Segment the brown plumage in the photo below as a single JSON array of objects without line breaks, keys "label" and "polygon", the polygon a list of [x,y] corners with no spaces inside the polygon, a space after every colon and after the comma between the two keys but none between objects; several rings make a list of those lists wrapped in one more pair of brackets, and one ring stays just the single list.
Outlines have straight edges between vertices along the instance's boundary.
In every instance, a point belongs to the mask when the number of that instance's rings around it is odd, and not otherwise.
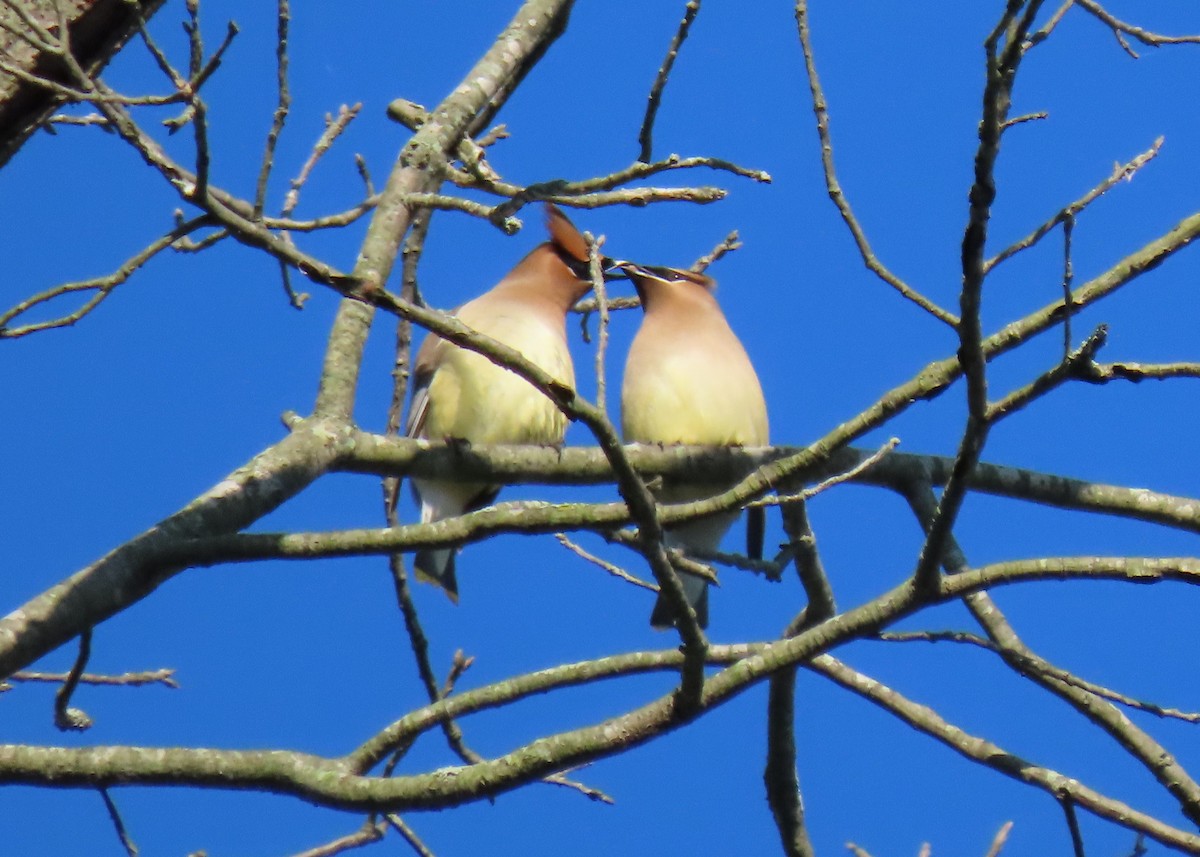
[{"label": "brown plumage", "polygon": [[[563,439],[567,420],[551,400],[522,378],[481,355],[458,347],[431,333],[418,351],[414,366],[414,387],[406,429],[407,437],[459,440],[474,444],[559,444]],[[551,239],[533,250],[492,289],[460,307],[454,314],[466,325],[517,350],[565,385],[574,386],[573,366],[566,340],[565,313],[589,290],[587,242],[560,210],[547,204],[545,216]],[[499,485],[416,479],[411,482],[421,509],[421,522],[436,521],[486,506],[498,495]],[[455,602],[458,598],[454,548],[419,550],[413,559],[417,578],[440,585]]]},{"label": "brown plumage", "polygon": [[[711,278],[685,270],[620,263],[620,267],[631,277],[642,301],[644,316],[627,358],[622,393],[623,433],[626,441],[645,443],[729,446],[765,446],[768,442],[768,416],[758,377],[741,343],[729,326],[714,295],[715,283]],[[666,533],[668,546],[685,549],[717,550],[724,534],[738,517],[736,511],[701,519],[671,528]],[[724,483],[665,483],[657,496],[664,503],[686,502],[709,497],[730,487]],[[707,583],[695,575],[680,573],[681,582],[702,627],[708,626]],[[650,619],[655,628],[668,628],[678,619],[660,595]],[[761,553],[761,516],[758,524],[750,527],[750,542],[759,541],[757,553]]]}]

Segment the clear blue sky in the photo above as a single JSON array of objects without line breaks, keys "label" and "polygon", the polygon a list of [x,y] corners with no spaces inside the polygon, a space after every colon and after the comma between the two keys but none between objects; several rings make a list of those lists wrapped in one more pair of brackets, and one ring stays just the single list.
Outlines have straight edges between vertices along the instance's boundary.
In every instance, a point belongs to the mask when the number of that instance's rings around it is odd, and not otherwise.
[{"label": "clear blue sky", "polygon": [[[198,256],[158,258],[77,327],[0,344],[2,458],[0,612],[6,612],[168,514],[281,436],[280,412],[309,409],[337,296],[296,279],[313,296],[302,313],[287,307],[274,261],[232,245]],[[953,337],[866,272],[827,197],[790,3],[705,3],[675,70],[656,125],[655,156],[709,154],[772,173],[771,186],[704,171],[661,176],[658,184],[715,183],[731,188],[726,202],[571,213],[579,227],[606,235],[610,253],[685,267],[736,227],[746,245],[713,268],[730,323],[743,338],[767,391],[774,443],[805,444],[957,347]],[[0,697],[2,742],[280,747],[338,755],[424,700],[383,560],[363,559],[189,570],[95,632],[93,671],[176,668],[182,689],[82,689],[77,700],[98,722],[85,736],[60,736],[50,726],[51,690],[26,684]],[[983,84],[983,40],[1004,4],[813,3],[813,41],[830,105],[840,178],[881,259],[935,301],[956,308],[961,240]],[[1005,247],[1165,135],[1161,157],[1082,215],[1074,234],[1077,281],[1100,272],[1200,207],[1200,116],[1194,106],[1200,47],[1144,48],[1134,62],[1093,19],[1076,9],[1022,67],[1013,113],[1049,112],[1005,136],[989,250]],[[454,811],[406,816],[436,854],[772,854],[779,846],[761,788],[766,686],[749,691],[692,727],[577,775],[617,799],[609,808],[553,786],[537,786]],[[815,846],[826,855],[852,839],[879,857],[913,854],[928,839],[937,855],[981,855],[1002,821],[1015,820],[1008,857],[1069,853],[1061,812],[1051,798],[974,766],[816,676],[800,674],[797,708],[800,775]],[[383,112],[397,95],[432,106],[452,89],[511,16],[515,2],[295,3],[291,45],[293,105],[270,195],[276,208],[330,110],[360,100],[364,111],[303,191],[300,216],[334,212],[358,200],[357,151],[381,183],[406,136]],[[547,538],[502,538],[460,556],[461,605],[424,586],[417,595],[439,670],[459,647],[477,658],[463,688],[554,664],[675,643],[648,628],[649,597],[582,564]],[[568,30],[501,113],[512,136],[491,149],[492,164],[521,183],[604,174],[632,162],[646,94],[684,4],[579,0]],[[4,307],[59,281],[104,274],[169,226],[176,199],[120,142],[91,128],[37,136],[0,174],[0,261]],[[1170,800],[1096,730],[974,649],[858,643],[841,652],[849,662],[974,732],[1178,824]],[[1195,381],[1067,388],[995,430],[984,459],[1178,494],[1198,495]],[[1195,594],[1176,587],[1038,584],[998,592],[997,599],[1037,651],[1088,678],[1164,704],[1200,710],[1194,657]],[[286,798],[185,790],[113,791],[142,854],[284,855],[354,830],[360,819]],[[243,30],[208,89],[216,183],[250,196],[274,99],[272,5],[205,0],[204,26],[213,47],[231,16]],[[1043,555],[1196,553],[1195,535],[971,496],[958,534],[972,564]],[[841,606],[851,607],[891,587],[911,571],[920,537],[899,500],[874,490],[845,486],[813,501],[814,527]],[[1195,361],[1196,254],[1188,251],[1078,318],[1076,333],[1110,322],[1105,360]],[[437,214],[420,275],[427,300],[448,308],[486,289],[542,237],[536,212],[516,238],[461,214]],[[95,793],[0,788],[7,854],[122,854]],[[478,752],[497,755],[540,733],[592,723],[666,692],[666,676],[568,692],[463,722]],[[795,579],[773,586],[729,570],[713,596],[711,637],[720,643],[773,638],[804,602]],[[258,529],[326,529],[380,524],[379,485],[367,477],[331,476],[260,524]],[[984,312],[988,332],[1058,296],[1062,244],[1057,234],[989,279]],[[899,436],[904,451],[952,454],[961,428],[962,390],[909,412],[870,440]],[[356,418],[365,429],[382,430],[390,391],[391,322],[381,317],[370,342]],[[992,367],[992,390],[1004,392],[1052,365],[1062,345],[1057,331]],[[1166,33],[1200,32],[1192,2],[1111,3],[1113,13]],[[112,65],[107,80],[125,92],[162,91],[165,85],[136,42]],[[1197,727],[1134,715],[1192,769],[1200,767]],[[348,270],[363,232],[360,225],[301,245]],[[1128,854],[1133,835],[1083,816],[1090,854]],[[410,772],[454,763],[439,734],[429,734],[406,763]],[[168,3],[151,28],[181,58],[182,4]],[[616,318],[610,366],[614,380],[637,322],[633,313]],[[962,610],[948,607],[906,623],[909,628],[970,627]],[[605,494],[529,487],[504,496],[573,497]],[[578,373],[587,379],[592,352],[573,335]],[[186,131],[166,143],[186,163],[192,141]],[[65,670],[72,647],[41,665]],[[397,840],[374,853],[407,853]]]}]

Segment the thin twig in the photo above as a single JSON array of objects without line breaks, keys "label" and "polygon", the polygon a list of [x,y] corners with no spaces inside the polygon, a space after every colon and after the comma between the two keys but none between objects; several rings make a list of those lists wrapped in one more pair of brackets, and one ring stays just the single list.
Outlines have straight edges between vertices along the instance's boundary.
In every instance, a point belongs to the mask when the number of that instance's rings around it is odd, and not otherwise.
[{"label": "thin twig", "polygon": [[1033,246],[1058,224],[1076,216],[1102,195],[1122,181],[1130,181],[1135,173],[1158,155],[1165,139],[1160,136],[1147,151],[1140,154],[1125,164],[1115,164],[1111,175],[1083,196],[1062,209],[1028,235],[1008,247],[984,263],[985,273],[1014,255]]},{"label": "thin twig", "polygon": [[741,241],[737,230],[733,230],[709,253],[700,258],[691,266],[690,270],[697,273],[702,273],[711,265],[722,258],[730,252],[740,249],[743,245]]},{"label": "thin twig", "polygon": [[795,16],[802,49],[821,148],[822,162],[827,191],[851,233],[866,267],[903,296],[939,320],[955,328],[959,322],[956,316],[926,298],[890,271],[875,255],[840,185],[834,164],[827,103],[816,69],[809,30],[807,0],[796,0]]},{"label": "thin twig", "polygon": [[[576,182],[556,180],[523,187],[502,181],[486,165],[482,146],[468,138],[459,141],[456,153],[467,170],[459,171],[449,167],[448,179],[458,186],[479,189],[514,199],[514,206],[505,214],[512,214],[522,205],[532,201],[545,200],[567,205],[581,205],[574,197],[611,189],[635,180],[645,178],[663,171],[685,168],[706,167],[725,171],[763,183],[770,183],[772,177],[764,171],[745,168],[723,159],[706,157],[681,158],[677,153],[654,163],[635,162],[626,168],[607,175]],[[404,99],[397,99],[388,105],[388,116],[415,131],[429,120],[429,113],[423,106]]]},{"label": "thin twig", "polygon": [[[290,217],[298,205],[300,192],[308,180],[317,163],[360,112],[362,105],[360,101],[351,106],[341,105],[336,116],[326,115],[324,128],[296,178],[292,180],[281,210],[281,217]],[[374,196],[373,191],[368,187],[368,197]]]},{"label": "thin twig", "polygon": [[[385,431],[387,436],[399,435],[411,372],[413,324],[407,318],[397,318],[392,373],[393,384]],[[421,301],[417,272],[431,220],[431,213],[427,211],[417,214],[405,239],[401,254],[401,299],[412,303]],[[391,527],[399,524],[397,511],[402,481],[400,477],[385,476],[382,482],[386,520]],[[399,574],[403,574],[403,556],[396,556],[393,561],[398,564]]]},{"label": "thin twig", "polygon": [[121,843],[129,857],[137,857],[138,849],[132,839],[116,805],[109,794],[108,790],[102,787],[98,789],[106,808],[107,813],[114,826],[116,832]]},{"label": "thin twig", "polygon": [[798,774],[795,735],[795,700],[796,668],[789,668],[774,675],[769,682],[767,712],[767,750],[763,777],[767,799],[780,839],[784,854],[788,857],[814,857],[815,853],[807,828]]},{"label": "thin twig", "polygon": [[97,113],[93,113],[80,116],[76,116],[64,114],[55,114],[45,121],[52,125],[56,124],[80,126],[97,126],[107,132],[111,132],[111,126],[107,119]]},{"label": "thin twig", "polygon": [[162,106],[176,104],[186,101],[186,97],[177,91],[163,95],[128,96],[110,91],[97,93],[84,89],[76,89],[30,72],[0,57],[0,70],[9,74],[28,84],[47,90],[68,103],[91,103],[95,105],[126,106]]},{"label": "thin twig", "polygon": [[[286,195],[281,210],[281,219],[288,219],[298,204],[300,191],[308,179],[317,162],[358,113],[361,108],[360,102],[352,107],[341,106],[336,120],[327,114],[324,129]],[[291,283],[290,268],[283,260],[279,260],[282,282],[291,307],[299,310],[303,308],[310,295],[306,293],[297,293]],[[286,92],[286,49],[281,46],[280,87],[280,102],[276,112],[279,128],[273,125],[272,130],[276,137],[282,126],[281,110],[285,116],[290,99]],[[273,157],[274,143],[269,134],[260,180],[259,194],[256,198],[255,214],[262,220],[262,202],[265,197],[265,184],[270,168],[269,158]],[[373,201],[369,199],[331,221],[324,217],[316,220],[336,226],[346,225],[373,208]],[[286,37],[284,20],[286,0],[281,0],[280,13],[281,39]],[[293,241],[288,230],[284,229],[280,236],[289,242]],[[278,225],[278,220],[268,218],[263,221],[269,226]],[[310,221],[314,226],[318,221]]]},{"label": "thin twig", "polygon": [[878,639],[887,642],[951,642],[976,646],[1018,662],[1023,670],[1029,670],[1081,689],[1109,701],[1165,719],[1175,719],[1190,723],[1200,723],[1200,712],[1186,711],[1135,698],[1090,681],[1039,658],[1029,656],[1019,651],[1005,649],[993,641],[968,632],[954,631],[922,631],[918,632],[885,632],[878,635]]},{"label": "thin twig", "polygon": [[[720,586],[719,580],[713,568],[704,562],[697,561],[701,557],[705,558],[731,555],[723,555],[717,552],[694,550],[686,554],[678,548],[668,548],[666,554],[669,562],[676,571],[683,571],[702,578],[711,585]],[[615,531],[605,528],[596,533],[610,543],[626,547],[636,552],[643,553],[643,549],[636,530],[623,530]]]},{"label": "thin twig", "polygon": [[1043,120],[1048,118],[1049,114],[1044,111],[1040,111],[1006,119],[1001,125],[1002,130],[1007,130],[1018,125],[1030,122]]},{"label": "thin twig", "polygon": [[1069,380],[1076,379],[1095,381],[1091,370],[1095,354],[1107,342],[1107,325],[1100,325],[1093,332],[1076,350],[1067,354],[1064,360],[1040,375],[1031,382],[1007,395],[1002,399],[987,406],[985,418],[990,425],[1014,414]]},{"label": "thin twig", "polygon": [[239,32],[238,26],[232,21],[228,21],[226,27],[226,31],[221,43],[204,65],[194,72],[189,82],[190,87],[197,92],[220,66],[224,55]]},{"label": "thin twig", "polygon": [[1122,38],[1123,34],[1131,36],[1147,46],[1156,47],[1164,45],[1189,43],[1194,44],[1200,43],[1200,35],[1171,36],[1155,33],[1116,18],[1095,0],[1076,0],[1077,4],[1096,18],[1111,28],[1126,52],[1136,59],[1138,56]]},{"label": "thin twig", "polygon": [[1074,4],[1076,0],[1064,0],[1063,4],[1055,11],[1044,26],[1029,36],[1025,46],[1026,51],[1045,40],[1059,24],[1070,9]]},{"label": "thin twig", "polygon": [[150,34],[145,17],[140,6],[134,6],[131,11],[136,16],[138,32],[143,44],[161,71],[182,94],[186,89],[184,77],[174,66],[164,52]]},{"label": "thin twig", "polygon": [[830,581],[817,548],[817,540],[808,517],[806,504],[801,502],[784,507],[783,514],[784,529],[788,537],[794,564],[806,594],[807,603],[803,611],[792,620],[784,632],[784,636],[793,636],[836,615],[836,602]]},{"label": "thin twig", "polygon": [[[192,111],[191,123],[195,145],[195,184],[190,193],[191,200],[197,202],[203,207],[208,194],[211,160],[207,123],[207,107],[198,90],[189,88],[187,101]],[[188,0],[185,5],[189,14],[189,21],[183,26],[188,36],[190,49],[189,70],[191,78],[198,76],[202,67],[204,51],[199,13],[200,9],[199,0]]]},{"label": "thin twig", "polygon": [[[174,689],[180,688],[174,677],[175,669],[160,669],[155,671],[131,672],[115,675],[84,673],[79,674],[77,680],[79,684],[98,686],[128,686],[135,687],[153,684],[161,684]],[[35,671],[20,671],[8,676],[6,680],[16,682],[64,683],[70,678],[70,673],[54,673]]]},{"label": "thin twig", "polygon": [[[412,594],[403,554],[393,552],[389,557],[389,566],[398,603],[421,680],[430,702],[436,702],[443,697],[430,658],[429,645]],[[406,398],[412,349],[412,325],[407,319],[400,319],[397,324],[392,400],[389,408],[387,426],[389,434],[398,433],[403,405]],[[415,299],[417,287],[416,273],[429,225],[429,216],[416,218],[406,238],[403,250],[402,298],[410,301]],[[383,484],[385,515],[390,527],[398,526],[398,504],[399,480],[384,478]],[[472,754],[465,746],[462,732],[455,721],[449,719],[441,725],[449,747],[468,761]]]},{"label": "thin twig", "polygon": [[435,857],[434,853],[430,850],[411,827],[396,813],[388,813],[383,816],[387,823],[401,835],[419,857]]},{"label": "thin twig", "polygon": [[79,648],[75,662],[60,688],[56,691],[54,705],[54,724],[61,731],[81,731],[90,728],[92,720],[83,710],[69,706],[73,694],[79,682],[90,656],[92,629],[87,627],[79,634]]},{"label": "thin twig", "polygon": [[[572,308],[572,312],[582,315],[581,323],[586,331],[587,319],[590,313],[598,310],[598,303],[594,297],[585,297]],[[632,297],[609,298],[607,304],[610,312],[614,311],[640,308],[641,304],[639,299],[636,296]]]},{"label": "thin twig", "polygon": [[654,83],[648,96],[646,111],[638,137],[640,152],[638,160],[649,164],[652,154],[652,143],[653,125],[665,87],[681,46],[687,37],[691,26],[700,8],[700,0],[688,0],[683,17],[671,41],[665,58],[657,73]]},{"label": "thin twig", "polygon": [[728,195],[727,189],[711,186],[679,187],[640,187],[571,194],[560,183],[554,183],[554,189],[544,189],[533,186],[518,192],[506,201],[494,206],[472,206],[455,197],[433,196],[426,198],[414,195],[412,199],[417,204],[424,204],[427,198],[437,207],[442,205],[489,219],[493,224],[508,231],[521,224],[513,215],[526,205],[538,201],[547,201],[569,207],[588,209],[619,205],[645,207],[657,202],[686,202],[703,205],[720,201]]},{"label": "thin twig", "polygon": [[278,140],[288,115],[291,103],[288,75],[289,58],[288,47],[290,16],[289,0],[277,0],[276,68],[277,102],[266,139],[256,186],[253,208],[253,219],[261,218],[264,211],[269,177],[274,164],[274,157]]},{"label": "thin twig", "polygon": [[[795,739],[795,700],[797,668],[792,667],[777,673],[770,679],[767,712],[767,758],[763,776],[769,805],[787,857],[812,857],[815,853],[808,832],[800,790]],[[792,637],[836,614],[835,599],[818,550],[816,540],[803,501],[783,507],[783,521],[794,563],[809,602],[784,631],[784,637]]]},{"label": "thin twig", "polygon": [[1174,378],[1200,378],[1200,363],[1184,363],[1150,364],[1117,362],[1108,364],[1095,364],[1089,369],[1090,376],[1102,381],[1117,379],[1127,380],[1136,383],[1146,380],[1164,380]]},{"label": "thin twig", "polygon": [[385,834],[387,826],[384,822],[375,823],[368,820],[358,831],[296,854],[291,857],[334,857],[345,852],[379,841]]},{"label": "thin twig", "polygon": [[706,168],[726,172],[761,183],[771,183],[772,179],[767,171],[744,167],[725,159],[703,156],[684,157],[677,154],[671,154],[661,160],[649,163],[635,162],[625,168],[609,174],[573,182],[561,180],[539,183],[523,187],[504,183],[497,183],[483,187],[474,182],[467,183],[471,187],[479,187],[503,196],[518,198],[526,203],[545,199],[576,207],[588,207],[574,198],[615,189],[630,182],[648,178],[660,173],[684,169]]},{"label": "thin twig", "polygon": [[506,124],[502,123],[495,126],[476,139],[475,141],[480,149],[485,149],[493,145],[501,139],[506,139],[510,136]]},{"label": "thin twig", "polygon": [[360,154],[355,154],[355,160],[356,168],[364,185],[367,197],[373,197],[376,193],[370,171],[365,158]]},{"label": "thin twig", "polygon": [[631,584],[656,592],[658,591],[658,585],[643,580],[627,572],[618,566],[590,553],[563,533],[556,533],[555,537],[563,546],[591,564],[595,565],[610,574]]},{"label": "thin twig", "polygon": [[[17,338],[41,331],[72,325],[88,315],[116,289],[159,253],[173,246],[179,240],[212,223],[207,216],[203,215],[180,224],[128,259],[114,273],[101,277],[61,284],[26,299],[0,314],[0,338]],[[14,327],[10,323],[35,307],[64,295],[87,291],[97,292],[74,311],[59,317]]]},{"label": "thin twig", "polygon": [[365,214],[373,210],[378,202],[378,196],[369,196],[355,206],[338,213],[316,217],[305,220],[297,220],[285,217],[264,216],[261,220],[261,224],[269,229],[277,229],[290,232],[307,232],[333,228],[339,228],[355,222]]},{"label": "thin twig", "polygon": [[60,56],[72,54],[73,50],[71,43],[70,22],[65,2],[61,0],[53,0],[52,4],[57,22],[57,37],[61,49]]},{"label": "thin twig", "polygon": [[1074,278],[1072,251],[1072,244],[1075,222],[1075,217],[1072,213],[1062,220],[1063,232],[1063,265],[1062,290],[1064,301],[1063,332],[1063,362],[1069,362],[1071,355],[1071,347],[1073,340],[1071,329],[1071,320],[1075,310],[1072,298],[1072,289]]},{"label": "thin twig", "polygon": [[1007,841],[1008,836],[1013,826],[1013,821],[1006,821],[997,832],[985,856],[986,857],[998,857]]},{"label": "thin twig", "polygon": [[235,22],[227,22],[226,33],[221,43],[206,63],[201,64],[203,51],[192,51],[190,55],[190,78],[185,82],[177,85],[181,101],[185,101],[186,107],[178,116],[164,120],[162,124],[168,128],[168,133],[172,134],[195,119],[196,107],[192,100],[193,95],[198,93],[210,77],[219,67],[226,51],[239,31]]},{"label": "thin twig", "polygon": [[1068,796],[1063,796],[1060,800],[1060,804],[1063,810],[1072,842],[1074,857],[1086,857],[1083,839],[1075,809],[1075,802]]},{"label": "thin twig", "polygon": [[1035,764],[986,739],[966,732],[943,718],[933,709],[910,700],[880,682],[862,674],[829,655],[818,655],[805,666],[887,711],[920,732],[944,744],[966,758],[999,773],[1040,790],[1060,800],[1067,799],[1097,816],[1135,831],[1142,832],[1172,848],[1188,851],[1195,849],[1196,835],[1170,826],[1159,819],[1136,810],[1052,769]]},{"label": "thin twig", "polygon": [[597,390],[596,395],[596,405],[601,415],[607,418],[606,392],[607,388],[606,355],[609,337],[609,321],[608,300],[604,277],[601,249],[605,239],[601,236],[589,242],[589,273],[598,309],[598,326],[596,350],[594,361]]},{"label": "thin twig", "polygon": [[798,492],[764,497],[746,504],[747,508],[773,506],[805,501],[835,486],[857,478],[881,460],[899,444],[899,438],[893,437],[872,454],[844,472],[833,475],[814,485]]},{"label": "thin twig", "polygon": [[302,310],[311,295],[306,292],[298,292],[294,287],[291,280],[291,269],[281,260],[276,260],[280,271],[281,279],[285,294],[287,298],[289,306],[297,310]]},{"label": "thin twig", "polygon": [[451,667],[441,689],[440,696],[444,698],[451,695],[458,681],[474,662],[474,657],[467,657],[461,649],[457,649],[453,657]]},{"label": "thin twig", "polygon": [[570,779],[564,775],[584,766],[575,766],[557,774],[546,776],[542,781],[550,784],[559,785],[578,792],[593,801],[610,805],[615,805],[615,801],[611,796],[599,789],[588,786],[582,782]]}]

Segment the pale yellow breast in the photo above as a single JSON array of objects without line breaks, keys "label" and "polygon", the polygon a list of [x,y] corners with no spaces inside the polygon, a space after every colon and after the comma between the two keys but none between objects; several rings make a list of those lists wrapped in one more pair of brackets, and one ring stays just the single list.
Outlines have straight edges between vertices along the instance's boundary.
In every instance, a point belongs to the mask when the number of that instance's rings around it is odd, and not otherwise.
[{"label": "pale yellow breast", "polygon": [[[425,436],[432,438],[462,438],[474,443],[558,443],[562,441],[567,420],[550,400],[521,377],[496,365],[482,355],[452,346],[446,351],[430,384],[430,403],[424,429]],[[573,367],[562,330],[538,317],[532,317],[520,307],[513,309],[491,307],[486,314],[476,311],[468,303],[458,314],[466,324],[518,350],[526,357],[563,383],[574,385]]]},{"label": "pale yellow breast", "polygon": [[768,428],[765,404],[758,379],[740,343],[725,341],[720,348],[714,348],[711,338],[703,348],[681,340],[671,343],[675,347],[643,347],[647,343],[635,341],[628,363],[622,391],[623,433],[627,441],[673,444],[760,446],[768,444]]}]

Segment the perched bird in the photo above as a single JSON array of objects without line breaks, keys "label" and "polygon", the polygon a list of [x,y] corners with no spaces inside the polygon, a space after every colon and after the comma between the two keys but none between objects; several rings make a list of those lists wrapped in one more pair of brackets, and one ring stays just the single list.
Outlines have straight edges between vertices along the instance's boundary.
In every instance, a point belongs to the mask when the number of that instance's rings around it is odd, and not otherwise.
[{"label": "perched bird", "polygon": [[[685,270],[621,262],[616,264],[632,278],[645,312],[627,358],[622,391],[623,436],[627,442],[727,446],[765,446],[768,442],[767,412],[759,380],[743,346],[729,326],[714,296],[715,282],[707,276]],[[670,527],[665,534],[668,548],[717,550],[722,538],[739,515],[734,511]],[[729,484],[665,482],[656,497],[663,503],[687,502],[709,497],[728,488]],[[680,580],[702,628],[708,625],[708,584],[703,578],[681,571]],[[661,593],[650,618],[654,628],[668,628],[679,618]],[[748,528],[749,553],[761,555],[762,510],[757,508]]]},{"label": "perched bird", "polygon": [[[524,379],[484,357],[430,334],[424,341],[414,361],[413,395],[406,426],[407,437],[462,441],[472,444],[561,444],[567,420],[551,400]],[[492,289],[458,308],[453,314],[466,325],[517,350],[563,384],[574,386],[573,364],[568,349],[565,325],[566,312],[591,288],[588,272],[589,249],[586,240],[559,209],[547,204],[546,219],[550,240],[536,247]],[[501,488],[496,485],[422,479],[411,480],[422,522],[438,521],[484,507],[493,501]],[[458,598],[454,548],[419,550],[413,559],[417,577],[442,587],[454,602]]]}]

